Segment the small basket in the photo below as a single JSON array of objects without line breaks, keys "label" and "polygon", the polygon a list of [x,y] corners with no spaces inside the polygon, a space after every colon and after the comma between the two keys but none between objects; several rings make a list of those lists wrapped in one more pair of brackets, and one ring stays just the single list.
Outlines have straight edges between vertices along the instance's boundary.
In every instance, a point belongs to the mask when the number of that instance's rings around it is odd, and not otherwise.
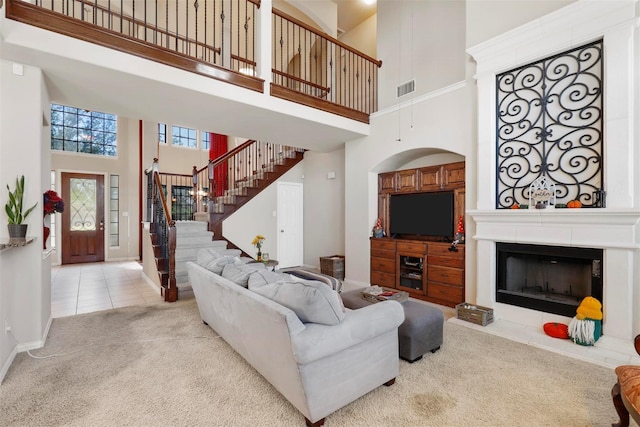
[{"label": "small basket", "polygon": [[473,323],[484,326],[488,324],[493,322],[493,309],[476,305],[465,303],[460,303],[455,306],[456,310],[457,318]]},{"label": "small basket", "polygon": [[344,280],[344,263],[345,257],[340,255],[331,255],[333,256],[320,257],[320,261],[321,273],[327,275],[331,276],[339,280]]}]

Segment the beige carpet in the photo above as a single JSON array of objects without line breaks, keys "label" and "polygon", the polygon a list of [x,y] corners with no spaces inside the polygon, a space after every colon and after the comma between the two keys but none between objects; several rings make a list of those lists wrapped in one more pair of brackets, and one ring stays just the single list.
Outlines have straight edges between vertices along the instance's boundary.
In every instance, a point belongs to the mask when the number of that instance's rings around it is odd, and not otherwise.
[{"label": "beige carpet", "polygon": [[[304,418],[207,326],[202,325],[194,299],[171,304],[116,309],[54,320],[46,346],[31,353],[35,355],[65,354],[59,357],[34,359],[23,353],[18,355],[0,388],[0,426],[304,426]],[[379,388],[328,417],[325,426],[607,426],[618,420],[609,395],[616,376],[611,370],[445,322],[445,341],[442,349],[413,364],[400,361],[400,374],[394,386]]]}]

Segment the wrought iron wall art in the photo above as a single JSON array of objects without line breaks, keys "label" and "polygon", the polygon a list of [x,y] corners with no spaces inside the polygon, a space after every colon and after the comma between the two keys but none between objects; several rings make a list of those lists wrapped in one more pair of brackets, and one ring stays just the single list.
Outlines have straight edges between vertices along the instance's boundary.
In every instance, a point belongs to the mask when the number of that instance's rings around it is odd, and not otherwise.
[{"label": "wrought iron wall art", "polygon": [[585,207],[603,207],[593,194],[601,194],[604,188],[603,177],[603,45],[601,40],[497,75],[496,80],[497,130],[496,134],[497,152],[497,190],[496,204],[498,209],[526,203],[529,198],[529,188],[533,181],[543,176],[555,184],[557,203],[566,203],[572,200],[580,200]]}]

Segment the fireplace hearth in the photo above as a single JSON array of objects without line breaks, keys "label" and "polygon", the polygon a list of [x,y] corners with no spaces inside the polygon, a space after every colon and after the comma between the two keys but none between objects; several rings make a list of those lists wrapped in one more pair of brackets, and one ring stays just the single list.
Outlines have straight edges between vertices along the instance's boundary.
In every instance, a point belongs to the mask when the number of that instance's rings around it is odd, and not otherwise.
[{"label": "fireplace hearth", "polygon": [[603,285],[602,276],[603,249],[507,243],[496,243],[497,263],[496,301],[534,310],[570,317],[575,316],[577,307],[584,297],[591,296],[602,302]]}]

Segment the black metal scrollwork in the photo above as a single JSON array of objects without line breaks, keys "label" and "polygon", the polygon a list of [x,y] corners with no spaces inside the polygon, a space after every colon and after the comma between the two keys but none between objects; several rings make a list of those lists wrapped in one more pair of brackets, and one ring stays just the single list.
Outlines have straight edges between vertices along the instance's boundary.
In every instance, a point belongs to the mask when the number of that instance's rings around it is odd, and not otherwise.
[{"label": "black metal scrollwork", "polygon": [[497,142],[497,208],[509,208],[515,203],[522,204],[528,201],[530,184],[538,177],[545,176],[555,184],[557,201],[566,203],[571,200],[580,200],[585,207],[601,206],[594,195],[603,191],[603,106],[602,82],[603,76],[602,54],[603,45],[601,40],[500,74],[496,76],[497,110],[496,136]]}]

